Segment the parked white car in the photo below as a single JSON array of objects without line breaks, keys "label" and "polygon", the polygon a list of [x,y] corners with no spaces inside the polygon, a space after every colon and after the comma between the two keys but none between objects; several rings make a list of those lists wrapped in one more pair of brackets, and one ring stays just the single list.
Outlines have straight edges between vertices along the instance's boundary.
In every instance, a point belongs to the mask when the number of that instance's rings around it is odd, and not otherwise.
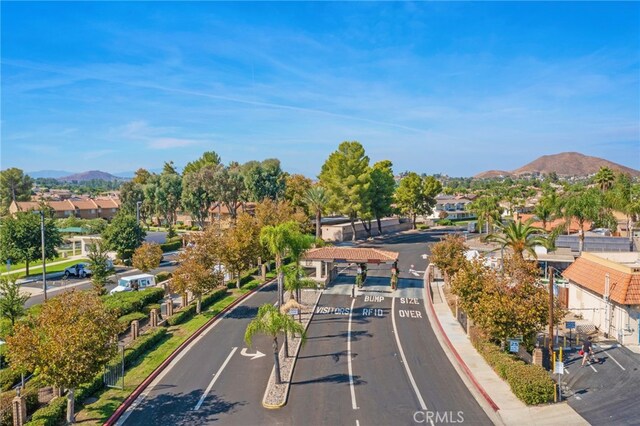
[{"label": "parked white car", "polygon": [[[84,278],[93,274],[88,263],[79,263],[77,264],[65,269],[64,273],[64,277],[67,278],[71,276],[79,278]],[[113,263],[110,259],[106,261],[108,269],[113,269]]]},{"label": "parked white car", "polygon": [[109,294],[113,295],[118,292],[142,290],[156,285],[155,276],[150,274],[137,274],[139,275],[134,275],[120,278],[116,287],[111,290]]}]

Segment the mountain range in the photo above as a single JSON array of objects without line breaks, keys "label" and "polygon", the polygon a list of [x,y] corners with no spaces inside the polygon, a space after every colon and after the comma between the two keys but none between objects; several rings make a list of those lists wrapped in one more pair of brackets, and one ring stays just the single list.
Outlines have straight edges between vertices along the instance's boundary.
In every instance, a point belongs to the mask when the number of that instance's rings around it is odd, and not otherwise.
[{"label": "mountain range", "polygon": [[521,167],[511,171],[497,170],[492,170],[480,173],[473,177],[480,179],[484,178],[505,177],[516,177],[528,174],[548,174],[554,172],[559,176],[587,176],[595,174],[602,167],[607,167],[611,169],[615,172],[621,172],[636,177],[640,176],[640,171],[600,158],[589,156],[576,152],[566,152],[552,155],[544,155],[529,163]]}]

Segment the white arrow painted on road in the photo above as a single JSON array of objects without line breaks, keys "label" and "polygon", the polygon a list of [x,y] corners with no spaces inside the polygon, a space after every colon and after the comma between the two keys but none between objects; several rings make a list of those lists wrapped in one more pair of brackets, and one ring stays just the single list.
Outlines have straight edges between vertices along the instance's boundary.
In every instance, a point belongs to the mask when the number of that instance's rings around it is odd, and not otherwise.
[{"label": "white arrow painted on road", "polygon": [[254,360],[261,357],[265,356],[265,354],[259,351],[258,350],[255,354],[251,354],[246,351],[248,350],[247,348],[243,348],[241,352],[241,354],[242,356],[251,357],[251,360]]}]

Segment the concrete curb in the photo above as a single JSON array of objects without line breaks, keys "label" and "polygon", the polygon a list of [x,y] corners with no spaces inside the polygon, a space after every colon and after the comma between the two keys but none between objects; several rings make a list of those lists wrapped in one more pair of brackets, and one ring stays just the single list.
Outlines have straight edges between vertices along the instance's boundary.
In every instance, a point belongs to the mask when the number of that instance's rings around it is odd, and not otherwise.
[{"label": "concrete curb", "polygon": [[[473,384],[481,395],[489,405],[496,415],[500,409],[482,386],[477,380],[469,368],[459,354],[449,339],[442,326],[434,308],[430,289],[426,288],[430,285],[429,280],[430,272],[424,274],[424,290],[427,296],[426,300],[428,300],[428,307],[432,316],[435,320],[438,329],[432,325],[432,328],[442,337],[450,351],[467,377]],[[429,264],[426,271],[430,271]]]},{"label": "concrete curb", "polygon": [[151,373],[141,384],[136,387],[133,391],[120,405],[104,424],[104,426],[110,426],[115,425],[118,420],[149,385],[179,354],[214,322],[226,314],[226,313],[234,308],[246,298],[250,295],[264,287],[274,282],[276,280],[271,280],[253,289],[241,296],[217,314],[210,319],[198,329],[177,348],[157,367]]},{"label": "concrete curb", "polygon": [[[269,390],[269,385],[272,376],[275,376],[275,365],[272,369],[272,372],[264,394],[263,395],[262,404],[264,408],[271,409],[278,409],[284,407],[287,403],[290,390],[291,382],[295,369],[295,364],[296,366],[298,356],[302,345],[302,341],[300,341],[297,346],[294,357],[293,364],[291,368],[291,373],[288,381],[286,384],[286,391],[282,402],[278,404],[269,404],[265,402],[265,400]],[[305,333],[308,328],[315,314],[316,309],[320,299],[324,291],[320,289],[320,293],[317,298],[312,310],[311,315],[305,326]]]}]

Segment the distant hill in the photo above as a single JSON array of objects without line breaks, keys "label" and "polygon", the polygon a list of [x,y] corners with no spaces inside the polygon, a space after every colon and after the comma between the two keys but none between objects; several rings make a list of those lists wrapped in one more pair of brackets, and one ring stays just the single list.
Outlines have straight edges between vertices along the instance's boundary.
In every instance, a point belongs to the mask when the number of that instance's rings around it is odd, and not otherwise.
[{"label": "distant hill", "polygon": [[505,173],[518,176],[525,174],[547,174],[553,172],[560,176],[588,176],[597,173],[600,167],[607,167],[617,172],[622,172],[636,177],[640,176],[640,171],[600,158],[589,156],[576,152],[567,152],[563,153],[542,156],[535,160],[521,167],[510,172],[496,171],[483,172],[473,177],[478,178],[483,178],[498,177],[500,173]]},{"label": "distant hill", "polygon": [[481,179],[495,178],[504,177],[512,177],[514,176],[512,172],[505,171],[499,170],[492,170],[484,172],[483,172],[474,176],[474,178]]},{"label": "distant hill", "polygon": [[67,171],[53,170],[41,170],[35,171],[25,173],[34,179],[41,178],[58,178],[70,175],[74,172]]},{"label": "distant hill", "polygon": [[59,181],[79,181],[102,180],[109,181],[122,180],[122,178],[113,175],[105,172],[95,170],[93,171],[88,171],[69,175],[58,178]]}]

